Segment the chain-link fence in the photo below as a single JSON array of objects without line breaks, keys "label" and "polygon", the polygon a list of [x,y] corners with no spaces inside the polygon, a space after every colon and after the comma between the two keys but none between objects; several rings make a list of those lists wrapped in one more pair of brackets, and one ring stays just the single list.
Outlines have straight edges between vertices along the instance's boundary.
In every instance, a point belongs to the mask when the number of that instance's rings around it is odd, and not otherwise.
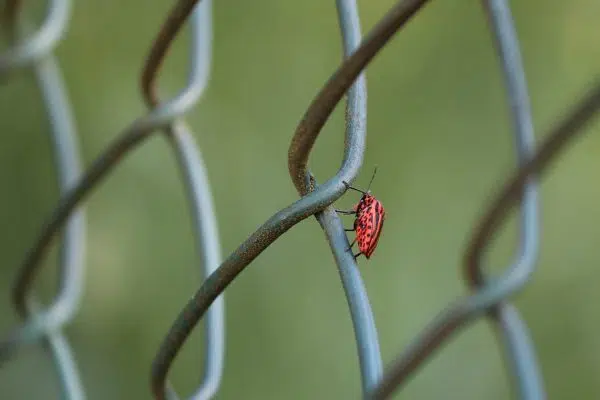
[{"label": "chain-link fence", "polygon": [[[81,300],[85,266],[86,224],[83,202],[128,154],[155,134],[163,133],[174,152],[188,197],[196,235],[199,263],[204,266],[205,280],[174,321],[152,361],[151,386],[155,399],[177,398],[167,378],[175,357],[201,319],[206,324],[204,378],[190,399],[212,399],[219,391],[225,351],[224,290],[260,253],[300,221],[314,215],[326,235],[343,285],[354,329],[364,399],[384,399],[401,390],[410,376],[454,335],[477,319],[488,317],[497,333],[519,399],[546,399],[543,381],[527,326],[509,299],[527,284],[535,269],[539,244],[540,218],[537,177],[582,130],[600,108],[600,83],[567,111],[562,119],[536,147],[527,86],[518,39],[507,0],[482,1],[495,44],[510,108],[518,167],[492,201],[475,229],[464,256],[464,275],[471,294],[451,303],[384,369],[375,321],[357,263],[362,262],[352,256],[344,227],[332,204],[348,190],[343,182],[353,182],[362,166],[366,146],[367,88],[363,70],[385,46],[428,3],[423,0],[399,0],[367,34],[362,37],[356,0],[338,0],[336,4],[345,58],[313,100],[297,127],[288,150],[289,173],[301,199],[277,212],[223,261],[211,192],[203,159],[183,116],[198,102],[210,78],[212,45],[212,1],[178,0],[152,44],[140,81],[149,112],[130,123],[88,168],[82,168],[70,103],[53,53],[70,23],[71,0],[49,0],[44,21],[36,28],[22,17],[20,0],[4,1],[2,26],[11,44],[0,56],[0,76],[4,79],[18,79],[20,69],[32,68],[47,111],[61,198],[21,264],[12,291],[12,302],[23,323],[6,335],[0,345],[0,359],[3,365],[18,356],[22,347],[42,344],[53,361],[66,399],[81,399],[87,397],[64,329],[76,316]],[[346,130],[343,161],[336,174],[318,184],[307,165],[315,140],[336,106],[346,94]],[[188,82],[175,98],[161,99],[156,88],[159,71],[178,32],[187,21],[191,27]],[[520,200],[520,232],[518,249],[511,264],[496,278],[484,273],[482,258],[490,242]],[[60,232],[60,287],[51,304],[42,306],[34,299],[33,286],[51,244]]]}]

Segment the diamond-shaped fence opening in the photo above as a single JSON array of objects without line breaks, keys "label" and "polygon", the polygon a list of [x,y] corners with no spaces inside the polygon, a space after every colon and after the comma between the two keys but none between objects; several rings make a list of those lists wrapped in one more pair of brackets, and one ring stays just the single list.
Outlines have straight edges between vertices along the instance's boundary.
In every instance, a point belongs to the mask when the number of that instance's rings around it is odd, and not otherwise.
[{"label": "diamond-shaped fence opening", "polygon": [[[366,148],[367,93],[366,68],[407,25],[419,23],[419,13],[431,3],[424,0],[398,0],[363,36],[357,1],[339,0],[335,2],[343,59],[308,105],[291,138],[287,156],[289,176],[300,198],[273,214],[230,254],[223,258],[219,235],[219,224],[207,171],[211,167],[202,157],[191,127],[183,119],[197,104],[211,78],[213,47],[220,44],[213,37],[213,1],[179,0],[172,5],[159,31],[155,34],[141,74],[141,88],[148,110],[132,121],[87,165],[83,165],[74,112],[55,53],[72,22],[73,2],[69,0],[48,0],[44,16],[36,25],[27,19],[26,2],[7,0],[2,5],[2,29],[8,44],[0,55],[0,76],[4,84],[24,79],[22,71],[31,71],[47,114],[49,136],[59,197],[18,266],[6,265],[16,272],[10,299],[20,321],[6,332],[0,343],[0,360],[4,370],[22,355],[25,347],[42,346],[51,361],[65,399],[86,399],[86,389],[65,330],[76,317],[84,299],[87,241],[94,226],[86,221],[86,201],[130,154],[159,134],[165,139],[159,146],[169,146],[187,199],[199,264],[203,266],[201,285],[179,312],[156,351],[148,373],[154,399],[178,398],[168,376],[176,356],[201,320],[205,329],[203,377],[189,398],[206,399],[219,395],[226,374],[225,289],[269,246],[304,219],[314,216],[324,233],[338,270],[354,330],[363,398],[382,399],[401,392],[413,375],[454,337],[477,320],[487,318],[497,338],[516,397],[523,399],[546,399],[544,382],[527,324],[510,300],[529,283],[535,271],[542,232],[538,176],[585,131],[600,106],[600,82],[575,102],[537,143],[519,39],[507,0],[489,0],[481,2],[503,82],[514,146],[515,169],[497,189],[475,225],[463,255],[463,274],[469,294],[448,303],[402,350],[387,366],[382,360],[377,323],[358,264],[367,260],[350,246],[354,234],[333,203],[345,194],[363,164]],[[345,99],[345,139],[339,150],[341,164],[333,176],[326,178],[309,172],[309,158],[317,137],[341,100]],[[157,83],[161,70],[177,35],[188,24],[186,54],[188,65],[186,84],[172,98],[158,94]],[[500,273],[487,274],[482,266],[492,238],[502,229],[514,209],[518,209],[518,241],[513,258]],[[36,300],[34,286],[53,243],[59,244],[58,291],[47,305]],[[11,104],[2,104],[3,113],[12,112]],[[294,379],[302,380],[302,369],[298,369]],[[260,369],[261,360],[253,360],[256,369]],[[29,384],[35,385],[36,377],[29,376]],[[24,205],[17,213],[28,213]],[[319,57],[318,51],[305,57]],[[428,111],[432,119],[438,110]],[[4,132],[7,140],[14,132]]]}]

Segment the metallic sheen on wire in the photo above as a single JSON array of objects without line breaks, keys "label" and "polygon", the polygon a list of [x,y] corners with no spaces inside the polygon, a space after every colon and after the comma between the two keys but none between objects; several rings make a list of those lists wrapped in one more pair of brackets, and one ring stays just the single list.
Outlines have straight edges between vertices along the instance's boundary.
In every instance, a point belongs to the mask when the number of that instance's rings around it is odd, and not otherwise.
[{"label": "metallic sheen on wire", "polygon": [[[534,156],[516,170],[492,203],[488,211],[480,221],[467,250],[468,262],[477,262],[481,251],[502,222],[506,222],[508,214],[517,201],[523,194],[527,181],[543,172],[558,155],[562,151],[578,137],[585,132],[585,128],[597,114],[600,109],[600,78],[598,78],[592,89],[580,100],[571,112],[550,131]],[[510,280],[491,281],[487,290],[456,301],[440,313],[409,345],[385,372],[383,380],[369,395],[368,399],[387,399],[397,387],[403,384],[424,360],[440,349],[440,345],[458,331],[476,318],[485,315],[487,310],[513,294],[522,287],[521,282],[528,279],[527,275],[508,275]]]},{"label": "metallic sheen on wire", "polygon": [[346,141],[348,156],[344,160],[343,165],[335,176],[306,195],[309,186],[305,180],[307,176],[306,164],[310,150],[318,134],[337,103],[354,82],[368,62],[385,45],[395,32],[417,12],[427,0],[404,0],[397,3],[382,19],[365,38],[356,51],[346,59],[321,90],[311,104],[297,128],[288,153],[289,157],[290,174],[300,194],[304,197],[273,215],[231,254],[214,273],[209,276],[179,314],[161,345],[152,365],[152,391],[157,399],[164,399],[166,395],[164,390],[167,373],[174,359],[194,327],[220,293],[263,251],[279,237],[297,223],[322,210],[336,200],[347,190],[342,181],[351,182],[356,175],[362,161],[363,149],[350,146],[351,140]]}]

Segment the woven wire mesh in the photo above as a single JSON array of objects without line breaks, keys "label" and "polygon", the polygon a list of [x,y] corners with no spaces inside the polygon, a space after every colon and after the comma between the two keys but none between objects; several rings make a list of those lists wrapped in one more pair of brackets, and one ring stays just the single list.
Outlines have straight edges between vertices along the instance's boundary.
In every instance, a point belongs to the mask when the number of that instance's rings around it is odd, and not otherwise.
[{"label": "woven wire mesh", "polygon": [[[44,21],[35,29],[22,17],[20,0],[7,0],[3,7],[3,28],[12,45],[0,55],[0,78],[17,79],[19,69],[32,69],[47,111],[60,199],[18,268],[11,299],[22,323],[11,330],[0,344],[0,358],[2,365],[17,357],[23,346],[43,345],[57,372],[64,398],[79,399],[87,397],[64,329],[75,318],[81,302],[85,265],[86,224],[83,204],[92,191],[137,147],[143,145],[151,135],[162,133],[173,151],[189,201],[204,281],[171,325],[154,358],[151,370],[151,387],[154,399],[178,398],[166,376],[185,342],[201,320],[206,324],[204,378],[190,398],[211,399],[219,392],[225,351],[225,308],[223,292],[265,249],[302,220],[314,215],[324,232],[339,271],[354,328],[363,398],[382,399],[400,391],[417,369],[458,332],[480,318],[488,318],[496,331],[518,399],[546,399],[544,385],[527,325],[509,300],[530,281],[538,258],[540,223],[538,176],[584,129],[600,106],[600,82],[580,98],[536,147],[528,90],[516,31],[507,0],[482,1],[502,72],[511,116],[517,167],[490,203],[475,228],[464,255],[464,277],[471,293],[451,303],[418,334],[386,369],[383,364],[375,321],[358,265],[360,260],[353,257],[342,221],[331,204],[347,191],[345,182],[354,182],[362,165],[366,148],[367,88],[364,71],[373,59],[402,28],[413,20],[428,2],[423,0],[400,0],[362,37],[356,0],[338,0],[336,4],[344,59],[309,105],[295,131],[288,152],[289,173],[300,199],[274,214],[229,255],[222,260],[216,216],[206,169],[194,137],[182,117],[198,103],[210,78],[213,39],[212,1],[177,0],[152,44],[140,79],[149,112],[133,121],[87,168],[81,168],[75,124],[59,67],[53,53],[68,28],[72,4],[70,0],[49,0]],[[346,96],[346,129],[342,163],[335,175],[319,184],[307,166],[314,143],[337,104]],[[156,89],[159,71],[178,32],[188,22],[191,27],[188,82],[175,97],[163,100]],[[520,236],[515,258],[499,276],[491,277],[483,269],[483,257],[492,239],[508,219],[511,209],[520,206]],[[51,304],[40,306],[33,293],[33,286],[49,247],[60,232],[60,286]]]}]

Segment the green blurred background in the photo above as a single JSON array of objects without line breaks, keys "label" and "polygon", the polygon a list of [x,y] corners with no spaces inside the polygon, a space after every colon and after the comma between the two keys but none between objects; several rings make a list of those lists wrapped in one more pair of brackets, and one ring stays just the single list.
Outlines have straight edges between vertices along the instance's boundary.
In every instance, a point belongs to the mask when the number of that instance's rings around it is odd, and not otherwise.
[{"label": "green blurred background", "polygon": [[[380,168],[372,189],[386,207],[388,222],[372,260],[358,259],[377,321],[385,364],[389,363],[441,308],[466,291],[460,270],[462,253],[475,222],[514,165],[513,140],[500,71],[482,8],[478,2],[432,1],[375,59],[368,69],[368,144],[364,165],[355,185],[365,186],[376,163]],[[298,199],[287,171],[287,150],[292,134],[308,104],[341,61],[341,47],[334,1],[271,2],[214,1],[215,33],[213,73],[208,91],[188,117],[209,168],[224,254],[228,254],[275,211]],[[149,399],[149,366],[165,333],[200,281],[188,209],[173,155],[163,138],[158,135],[128,156],[88,199],[87,276],[81,311],[66,330],[73,345],[89,399]],[[359,371],[351,322],[333,258],[318,224],[310,217],[269,247],[226,291],[227,345],[225,373],[219,399],[360,398]],[[596,179],[600,161],[599,123],[546,173],[542,184],[543,230],[538,273],[516,302],[530,326],[550,399],[599,397],[600,339],[598,248],[600,190]],[[135,118],[146,111],[140,95],[139,75],[150,45],[173,2],[77,1],[68,34],[57,50],[73,104],[86,166]],[[40,225],[58,201],[43,105],[30,74],[18,74],[1,88],[0,203],[0,329],[4,333],[18,321],[8,302],[11,282]],[[512,2],[527,74],[538,140],[600,71],[600,50],[597,26],[600,4],[593,0]],[[419,371],[395,398],[505,399],[512,394],[494,334],[484,320],[458,336]],[[39,348],[30,348],[0,371],[2,399],[58,399],[58,385],[51,365]],[[324,129],[309,163],[320,182],[335,173],[341,162],[344,130],[342,102]],[[202,371],[202,329],[198,329],[178,357],[170,377],[180,394],[191,393]],[[187,28],[172,52],[160,80],[163,93],[175,93],[186,81]],[[514,220],[504,228],[487,259],[495,272],[509,263],[516,243]],[[384,1],[359,2],[363,31],[369,30],[394,2]],[[48,259],[37,286],[44,299],[50,300],[56,284],[56,251]],[[349,207],[358,197],[350,191],[337,205]]]}]

